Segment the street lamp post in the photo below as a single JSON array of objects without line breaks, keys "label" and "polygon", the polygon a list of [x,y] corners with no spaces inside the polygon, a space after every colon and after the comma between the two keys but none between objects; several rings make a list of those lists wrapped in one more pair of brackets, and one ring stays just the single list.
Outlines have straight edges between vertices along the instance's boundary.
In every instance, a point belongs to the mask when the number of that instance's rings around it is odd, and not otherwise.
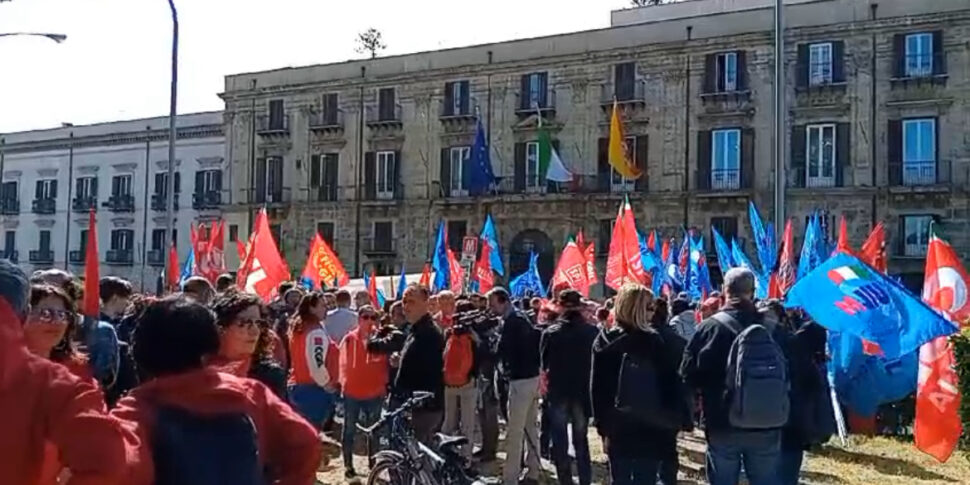
[{"label": "street lamp post", "polygon": [[774,117],[775,125],[774,148],[774,167],[775,171],[774,190],[774,227],[776,234],[783,230],[785,222],[786,156],[785,146],[786,128],[786,110],[785,99],[786,87],[785,83],[786,75],[786,70],[784,48],[784,0],[776,0],[775,9],[775,48],[774,57],[775,64]]},{"label": "street lamp post", "polygon": [[175,182],[174,178],[175,172],[176,119],[178,58],[178,19],[177,10],[173,0],[168,0],[172,18],[172,38],[171,71],[170,107],[169,120],[169,137],[166,197],[166,218],[167,234],[172,244],[175,243],[174,233],[175,215]]}]

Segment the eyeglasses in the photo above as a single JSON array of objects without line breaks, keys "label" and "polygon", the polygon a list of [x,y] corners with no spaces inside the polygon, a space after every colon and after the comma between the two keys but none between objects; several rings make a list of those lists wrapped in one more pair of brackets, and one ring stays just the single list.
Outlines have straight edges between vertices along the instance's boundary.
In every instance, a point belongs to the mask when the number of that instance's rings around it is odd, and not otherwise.
[{"label": "eyeglasses", "polygon": [[232,326],[236,328],[245,330],[256,329],[260,329],[268,325],[267,319],[258,318],[260,319],[237,319],[232,322]]},{"label": "eyeglasses", "polygon": [[29,314],[31,320],[37,320],[46,323],[60,323],[65,324],[70,322],[74,317],[73,312],[64,310],[41,308],[39,309],[32,309]]},{"label": "eyeglasses", "polygon": [[373,314],[368,314],[366,315],[359,315],[359,319],[364,320],[371,321],[375,321],[377,320],[377,316]]}]

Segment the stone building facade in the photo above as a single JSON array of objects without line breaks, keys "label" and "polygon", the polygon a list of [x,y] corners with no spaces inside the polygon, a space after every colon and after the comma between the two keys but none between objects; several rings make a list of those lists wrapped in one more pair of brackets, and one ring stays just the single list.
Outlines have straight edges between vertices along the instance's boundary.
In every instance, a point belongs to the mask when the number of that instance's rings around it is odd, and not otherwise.
[{"label": "stone building facade", "polygon": [[[516,274],[527,264],[529,251],[539,250],[542,276],[550,275],[555,257],[569,236],[582,229],[604,259],[611,221],[622,198],[629,195],[640,226],[658,229],[666,237],[681,236],[682,228],[715,226],[725,235],[751,239],[745,209],[753,199],[768,217],[773,209],[773,2],[766,0],[696,0],[614,12],[610,28],[446,50],[227,76],[225,89],[227,146],[235,204],[228,209],[251,220],[254,209],[266,205],[291,266],[301,267],[314,230],[330,241],[352,273],[373,264],[379,275],[418,270],[430,254],[436,224],[446,220],[451,244],[459,247],[460,236],[478,233],[487,213],[495,217],[507,268]],[[856,247],[876,222],[885,222],[890,236],[893,271],[919,281],[929,220],[937,219],[960,251],[970,250],[970,199],[967,195],[970,146],[970,7],[965,0],[906,1],[794,0],[786,7],[786,92],[789,109],[786,212],[799,235],[811,211],[824,210],[826,226],[834,233],[838,217],[845,215]],[[461,173],[479,121],[487,132],[493,169],[500,181],[495,194],[469,198]],[[647,175],[635,183],[611,173],[603,150],[615,98],[623,120],[629,152]],[[566,166],[578,176],[576,182],[552,187],[536,176],[536,142],[539,120],[551,133]]]}]

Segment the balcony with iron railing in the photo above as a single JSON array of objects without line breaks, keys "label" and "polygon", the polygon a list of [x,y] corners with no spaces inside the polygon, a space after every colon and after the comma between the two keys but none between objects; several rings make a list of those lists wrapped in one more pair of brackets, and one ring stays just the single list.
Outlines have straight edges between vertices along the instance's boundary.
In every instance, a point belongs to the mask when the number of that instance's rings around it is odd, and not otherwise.
[{"label": "balcony with iron railing", "polygon": [[750,188],[746,180],[742,175],[742,170],[738,168],[712,168],[707,177],[699,176],[696,179],[697,189],[701,191],[712,192],[727,192]]},{"label": "balcony with iron railing", "polygon": [[18,215],[20,212],[20,201],[15,198],[6,198],[4,199],[0,199],[0,215]]},{"label": "balcony with iron railing", "polygon": [[119,213],[126,212],[134,212],[135,208],[135,199],[133,195],[121,194],[116,194],[109,196],[108,200],[101,204],[110,211]]},{"label": "balcony with iron railing", "polygon": [[814,167],[809,171],[805,166],[791,167],[788,173],[787,186],[791,188],[821,189],[843,187],[844,185],[842,174],[840,173],[841,167],[837,166],[832,168],[832,170]]},{"label": "balcony with iron railing", "polygon": [[397,253],[397,240],[388,238],[365,238],[363,241],[363,253],[371,257],[394,257]]},{"label": "balcony with iron railing", "polygon": [[54,260],[54,254],[52,250],[49,249],[45,250],[29,250],[29,262],[33,264],[53,264]]},{"label": "balcony with iron railing", "polygon": [[291,202],[291,187],[268,187],[262,190],[252,189],[249,190],[250,195],[249,199],[251,204],[286,204]]},{"label": "balcony with iron railing", "polygon": [[613,105],[614,99],[619,105],[630,104],[646,104],[646,81],[642,79],[638,79],[625,83],[608,83],[601,86],[600,102],[604,109]]},{"label": "balcony with iron railing", "polygon": [[72,212],[85,213],[93,210],[97,210],[97,196],[78,196],[73,198],[72,203]]},{"label": "balcony with iron railing", "polygon": [[400,127],[403,123],[403,112],[401,104],[395,104],[392,106],[369,106],[365,108],[366,114],[365,118],[367,126],[371,128],[386,127]]},{"label": "balcony with iron railing", "polygon": [[[550,118],[555,116],[557,103],[557,93],[555,88],[548,88],[545,93],[521,93],[517,93],[518,100],[516,104],[516,115],[523,118],[539,113],[545,118]],[[545,94],[545,100],[541,95]]]},{"label": "balcony with iron railing", "polygon": [[42,199],[34,199],[32,205],[32,212],[36,214],[46,215],[50,215],[55,214],[56,210],[56,198],[44,198]]},{"label": "balcony with iron railing", "polygon": [[319,187],[314,187],[308,188],[309,193],[308,196],[308,201],[315,202],[334,202],[338,200],[338,186],[326,184]]},{"label": "balcony with iron railing", "polygon": [[146,260],[148,265],[157,267],[165,265],[165,251],[158,249],[152,249],[147,252],[146,256]]},{"label": "balcony with iron railing", "polygon": [[913,188],[940,187],[949,185],[952,181],[952,166],[949,160],[931,160],[927,161],[905,161],[901,163],[889,163],[889,186],[894,187],[906,187]]},{"label": "balcony with iron railing", "polygon": [[222,205],[222,190],[207,190],[209,191],[197,192],[192,193],[192,205],[194,210],[211,209],[216,209]]},{"label": "balcony with iron railing", "polygon": [[288,135],[290,131],[290,120],[289,115],[276,116],[266,115],[259,115],[256,120],[256,134],[261,136]]},{"label": "balcony with iron railing", "polygon": [[476,110],[478,105],[478,100],[473,97],[469,97],[466,104],[452,102],[447,99],[440,100],[439,118],[442,122],[460,120],[471,121],[477,119],[477,114]]},{"label": "balcony with iron railing", "polygon": [[[151,210],[156,211],[167,211],[168,199],[166,195],[162,194],[156,193],[151,195],[151,203],[150,201]],[[179,207],[179,195],[177,192],[174,197],[174,210],[178,211]]]},{"label": "balcony with iron railing", "polygon": [[15,263],[19,261],[19,250],[13,250],[3,249],[1,257]]},{"label": "balcony with iron railing", "polygon": [[129,265],[133,264],[133,251],[129,249],[112,249],[107,251],[106,256],[106,261],[108,264],[121,265]]},{"label": "balcony with iron railing", "polygon": [[897,60],[897,65],[895,75],[890,79],[894,85],[921,81],[935,83],[945,83],[947,77],[946,52],[934,52],[931,53],[903,54],[901,58]]},{"label": "balcony with iron railing", "polygon": [[84,264],[86,256],[86,249],[83,248],[79,250],[73,250],[69,251],[69,256],[68,258],[70,263],[75,264]]},{"label": "balcony with iron railing", "polygon": [[335,111],[327,111],[319,110],[311,111],[308,115],[308,124],[310,131],[318,132],[325,131],[335,131],[344,129],[344,112],[340,108]]}]

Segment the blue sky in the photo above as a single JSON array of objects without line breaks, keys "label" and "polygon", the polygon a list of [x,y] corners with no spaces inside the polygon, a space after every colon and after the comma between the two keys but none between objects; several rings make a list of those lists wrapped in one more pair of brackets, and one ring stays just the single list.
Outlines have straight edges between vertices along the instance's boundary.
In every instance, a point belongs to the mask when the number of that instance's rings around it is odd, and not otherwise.
[{"label": "blue sky", "polygon": [[[180,85],[178,109],[180,113],[220,109],[224,74],[338,61],[361,56],[353,51],[356,34],[372,26],[382,31],[390,54],[436,49],[609,26],[609,10],[628,6],[629,0],[490,0],[486,1],[436,0],[341,2],[325,0],[175,0],[180,10]],[[15,0],[0,3],[0,32],[29,31],[54,32],[69,35],[62,45],[38,38],[0,38],[0,133],[58,126],[62,121],[76,124],[165,115],[168,111],[170,33],[171,25],[166,0]]]}]

